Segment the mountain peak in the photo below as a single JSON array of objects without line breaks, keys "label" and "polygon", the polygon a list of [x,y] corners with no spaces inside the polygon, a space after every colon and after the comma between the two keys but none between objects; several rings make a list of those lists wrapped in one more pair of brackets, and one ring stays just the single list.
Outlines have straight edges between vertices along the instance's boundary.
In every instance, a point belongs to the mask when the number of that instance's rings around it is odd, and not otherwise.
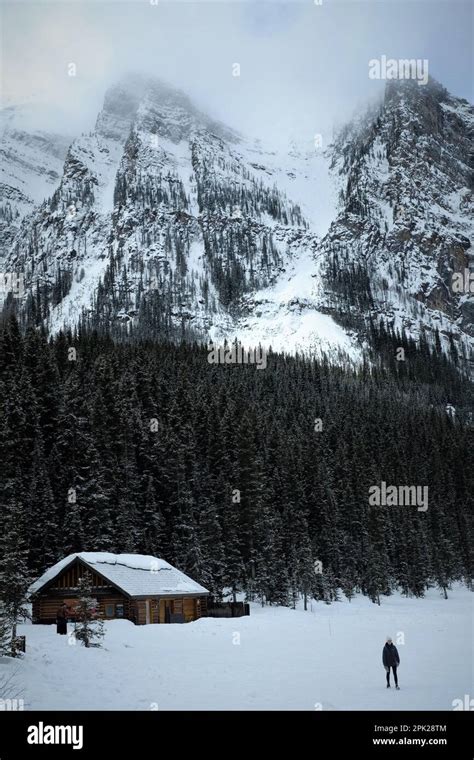
[{"label": "mountain peak", "polygon": [[144,99],[149,98],[158,102],[171,101],[184,105],[190,109],[193,108],[191,101],[185,93],[157,77],[138,72],[128,72],[106,90],[104,101],[104,109],[116,113],[129,112],[130,108],[136,108]]},{"label": "mountain peak", "polygon": [[108,88],[105,94],[103,108],[98,117],[95,129],[105,137],[122,140],[128,135],[133,124],[153,134],[158,134],[176,141],[189,137],[192,128],[205,129],[233,143],[240,141],[240,137],[235,131],[201,111],[184,92],[157,77],[137,72],[130,72]]}]

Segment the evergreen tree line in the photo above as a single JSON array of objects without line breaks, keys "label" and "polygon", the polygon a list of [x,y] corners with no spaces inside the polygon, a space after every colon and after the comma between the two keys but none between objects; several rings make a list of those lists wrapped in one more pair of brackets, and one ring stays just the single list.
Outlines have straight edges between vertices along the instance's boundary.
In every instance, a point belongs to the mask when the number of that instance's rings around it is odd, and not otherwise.
[{"label": "evergreen tree line", "polygon": [[302,214],[300,207],[287,199],[278,189],[276,185],[270,188],[254,177],[246,170],[240,168],[237,172],[233,166],[220,166],[219,170],[227,170],[227,175],[216,172],[214,167],[200,161],[194,146],[192,161],[197,183],[197,196],[200,212],[220,216],[232,215],[237,210],[245,216],[259,218],[265,213],[281,224],[307,228],[308,224]]},{"label": "evergreen tree line", "polygon": [[[135,253],[126,257],[123,239],[114,251],[114,245],[109,246],[107,266],[94,295],[93,311],[85,307],[81,317],[92,329],[100,329],[116,322],[120,313],[137,316],[140,326],[156,335],[169,338],[178,335],[189,338],[190,332],[186,319],[192,316],[197,299],[209,310],[216,311],[219,303],[227,308],[238,309],[241,297],[246,293],[264,287],[270,283],[282,261],[271,233],[249,219],[233,220],[218,228],[206,218],[194,227],[171,213],[148,226],[145,236],[136,232],[141,242],[147,248],[160,241],[161,248],[145,260],[140,246]],[[16,311],[23,327],[30,325],[39,326],[50,317],[52,311],[69,293],[73,280],[74,260],[68,268],[57,267],[53,277],[45,273],[28,292],[24,304],[20,307],[11,295],[8,300],[9,309]],[[204,274],[200,275],[189,267],[190,247],[201,233],[204,245]],[[209,294],[213,285],[216,293]]]},{"label": "evergreen tree line", "polygon": [[[472,509],[473,475],[469,454],[473,428],[463,417],[446,414],[446,404],[468,406],[471,388],[454,372],[421,380],[387,366],[333,367],[326,361],[269,354],[265,371],[251,366],[209,364],[207,348],[197,344],[134,340],[119,342],[84,329],[50,338],[32,327],[22,334],[13,315],[2,321],[0,332],[0,392],[3,412],[0,435],[2,470],[0,514],[0,599],[5,562],[10,563],[10,578],[23,567],[34,577],[66,554],[79,551],[137,552],[163,557],[206,586],[218,599],[227,587],[267,603],[293,604],[300,594],[329,602],[360,591],[376,602],[397,588],[406,594],[420,596],[434,584],[446,593],[453,580],[472,580]],[[429,486],[429,506],[425,513],[408,506],[369,506],[369,487],[381,484]],[[381,351],[389,338],[380,332],[376,337]]]},{"label": "evergreen tree line", "polygon": [[183,210],[189,208],[189,202],[183,185],[178,176],[169,172],[165,175],[158,174],[152,176],[138,172],[118,172],[114,190],[114,206],[124,207],[128,205],[145,208],[155,207],[161,205],[170,206],[177,210]]},{"label": "evergreen tree line", "polygon": [[218,230],[211,225],[203,224],[202,229],[205,255],[208,263],[212,281],[217,291],[220,303],[224,306],[237,308],[239,300],[245,293],[257,290],[268,285],[277,268],[282,265],[282,260],[271,234],[264,230],[260,231],[249,219],[225,225]]},{"label": "evergreen tree line", "polygon": [[[422,330],[418,340],[408,336],[404,329],[396,329],[385,319],[378,319],[379,312],[377,287],[385,294],[390,288],[384,278],[374,287],[366,264],[349,260],[348,251],[344,246],[339,246],[328,257],[323,277],[327,283],[331,315],[346,329],[356,331],[360,339],[367,339],[370,346],[369,355],[375,363],[388,367],[392,374],[409,376],[413,382],[453,382],[459,391],[464,382],[463,378],[472,375],[471,361],[464,344],[452,333],[447,334],[448,344],[446,354],[443,350],[440,333],[437,325],[427,334]],[[403,273],[396,267],[389,266],[389,273],[392,278],[395,273],[399,280],[403,280]],[[411,361],[405,362],[396,356],[399,348],[410,355]],[[455,375],[461,375],[457,383]],[[458,369],[453,373],[453,365]]]}]

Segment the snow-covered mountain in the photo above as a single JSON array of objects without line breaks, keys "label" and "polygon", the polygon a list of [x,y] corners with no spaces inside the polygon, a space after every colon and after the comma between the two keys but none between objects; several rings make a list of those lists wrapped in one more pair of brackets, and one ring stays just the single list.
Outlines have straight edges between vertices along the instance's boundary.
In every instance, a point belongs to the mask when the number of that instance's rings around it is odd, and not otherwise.
[{"label": "snow-covered mountain", "polygon": [[9,249],[19,229],[22,219],[55,190],[62,175],[65,156],[72,138],[42,130],[31,130],[28,125],[35,111],[29,106],[24,105],[15,107],[11,106],[0,111],[0,263],[3,256]]},{"label": "snow-covered mountain", "polygon": [[[473,225],[472,109],[466,101],[454,98],[433,80],[424,88],[413,82],[389,82],[383,100],[343,128],[328,150],[295,148],[282,155],[249,140],[199,111],[186,96],[155,79],[130,75],[108,91],[94,130],[71,143],[53,194],[22,220],[19,232],[11,225],[7,268],[24,272],[26,287],[22,308],[54,330],[83,318],[95,325],[133,325],[145,333],[181,334],[219,341],[238,336],[246,345],[260,342],[284,350],[341,349],[357,357],[354,335],[368,315],[388,321],[416,336],[422,328],[432,338],[437,325],[442,343],[455,340],[465,353],[474,332],[473,307],[469,294],[452,293],[452,273],[469,267]],[[58,155],[51,151],[51,161],[44,173],[53,180]]]},{"label": "snow-covered mountain", "polygon": [[[332,148],[332,167],[344,180],[340,211],[321,247],[321,252],[328,263],[329,281],[341,283],[341,273],[358,266],[360,275],[367,275],[375,312],[415,336],[424,327],[429,340],[437,326],[442,343],[451,334],[460,349],[468,350],[474,331],[474,302],[471,294],[453,292],[453,273],[463,273],[474,265],[472,243],[474,232],[474,155],[473,150],[474,110],[466,101],[454,98],[433,79],[424,87],[411,80],[388,82],[383,102],[360,119],[348,125],[338,136]],[[364,279],[358,284],[353,280],[354,291],[352,301],[355,307],[365,288]]]}]

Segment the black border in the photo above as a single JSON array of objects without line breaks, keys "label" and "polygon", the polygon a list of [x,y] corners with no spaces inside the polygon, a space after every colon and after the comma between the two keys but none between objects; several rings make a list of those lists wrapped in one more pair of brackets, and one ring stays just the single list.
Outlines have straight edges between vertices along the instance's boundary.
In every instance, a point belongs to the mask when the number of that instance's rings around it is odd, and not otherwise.
[{"label": "black border", "polygon": [[[281,754],[294,750],[317,757],[330,752],[339,757],[346,752],[351,759],[358,751],[365,757],[404,756],[426,758],[452,758],[458,760],[474,760],[474,711],[443,711],[389,712],[355,711],[351,712],[327,711],[302,712],[288,711],[183,712],[159,710],[146,712],[86,711],[65,711],[43,712],[34,711],[0,712],[0,760],[18,760],[24,757],[84,757],[102,760],[129,757],[158,757],[163,754],[199,756],[204,753],[213,756],[224,756],[234,752],[254,755],[255,749],[263,749],[266,755],[273,750]],[[27,744],[28,727],[41,721],[46,725],[83,725],[84,746],[81,751],[68,746]],[[447,743],[438,745],[374,745],[373,738],[406,738],[445,739]],[[375,731],[374,725],[398,727],[397,732]],[[445,730],[415,730],[421,726],[447,726]],[[399,729],[401,725],[409,727],[405,733]]]}]

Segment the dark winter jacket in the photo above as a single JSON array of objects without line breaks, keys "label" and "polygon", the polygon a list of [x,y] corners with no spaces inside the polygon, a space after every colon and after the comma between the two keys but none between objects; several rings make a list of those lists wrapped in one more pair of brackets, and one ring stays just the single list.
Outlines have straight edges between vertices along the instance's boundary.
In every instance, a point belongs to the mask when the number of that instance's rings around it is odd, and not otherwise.
[{"label": "dark winter jacket", "polygon": [[386,667],[396,667],[400,664],[400,660],[398,652],[396,646],[392,643],[386,643],[383,649],[383,665]]}]

